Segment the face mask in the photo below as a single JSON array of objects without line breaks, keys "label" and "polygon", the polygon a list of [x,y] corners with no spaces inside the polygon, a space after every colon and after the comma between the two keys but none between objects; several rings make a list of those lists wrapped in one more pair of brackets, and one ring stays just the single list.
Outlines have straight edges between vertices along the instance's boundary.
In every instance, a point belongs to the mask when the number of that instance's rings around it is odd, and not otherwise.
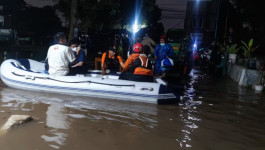
[{"label": "face mask", "polygon": [[77,48],[75,47],[71,49],[73,50],[72,51],[76,52],[77,50]]},{"label": "face mask", "polygon": [[166,44],[164,43],[160,43],[161,46],[164,46]]}]

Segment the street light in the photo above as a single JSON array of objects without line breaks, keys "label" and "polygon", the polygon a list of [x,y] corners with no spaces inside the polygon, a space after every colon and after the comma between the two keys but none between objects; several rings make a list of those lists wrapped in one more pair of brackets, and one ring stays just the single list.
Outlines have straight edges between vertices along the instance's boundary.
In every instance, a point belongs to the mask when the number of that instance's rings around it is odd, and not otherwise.
[{"label": "street light", "polygon": [[139,24],[138,26],[137,22],[135,22],[132,28],[133,28],[133,33],[137,33],[139,30]]}]

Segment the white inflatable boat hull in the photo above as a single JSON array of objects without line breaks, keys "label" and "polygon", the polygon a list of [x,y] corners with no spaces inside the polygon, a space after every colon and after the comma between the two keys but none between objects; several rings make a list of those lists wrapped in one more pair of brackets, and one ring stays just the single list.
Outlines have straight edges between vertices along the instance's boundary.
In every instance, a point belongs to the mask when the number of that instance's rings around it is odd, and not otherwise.
[{"label": "white inflatable boat hull", "polygon": [[75,95],[95,97],[123,100],[139,102],[143,102],[160,104],[169,103],[174,103],[178,102],[179,98],[163,84],[155,82],[154,83],[146,82],[137,82],[125,80],[119,80],[117,76],[103,76],[99,74],[92,71],[91,74],[84,75],[68,76],[54,76],[44,73],[44,63],[29,59],[21,59],[17,60],[13,59],[5,60],[1,65],[1,78],[4,83],[8,86],[19,89],[37,91]]}]

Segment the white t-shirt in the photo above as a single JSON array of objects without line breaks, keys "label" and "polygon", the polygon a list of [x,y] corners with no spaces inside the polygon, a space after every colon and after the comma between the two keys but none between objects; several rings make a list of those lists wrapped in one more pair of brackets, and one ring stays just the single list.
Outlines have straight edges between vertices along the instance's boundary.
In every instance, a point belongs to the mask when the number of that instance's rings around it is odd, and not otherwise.
[{"label": "white t-shirt", "polygon": [[75,57],[72,51],[69,47],[63,45],[58,44],[50,46],[48,51],[47,58],[48,58],[49,70],[48,69],[49,74],[54,75],[62,75],[60,76],[67,75],[69,72],[69,66],[68,68],[69,63],[70,63],[74,61]]}]

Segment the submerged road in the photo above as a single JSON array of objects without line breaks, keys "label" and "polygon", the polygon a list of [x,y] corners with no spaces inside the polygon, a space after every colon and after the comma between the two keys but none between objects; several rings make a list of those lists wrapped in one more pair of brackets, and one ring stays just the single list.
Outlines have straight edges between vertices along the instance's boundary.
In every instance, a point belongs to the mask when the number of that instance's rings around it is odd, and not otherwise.
[{"label": "submerged road", "polygon": [[9,131],[4,135],[0,136],[0,149],[16,150],[19,149],[53,149],[74,150],[72,149],[85,150],[89,149],[98,150],[125,150],[146,149],[159,150],[163,149],[167,150],[176,149],[193,149],[197,150],[204,149],[225,150],[223,149],[240,150],[261,150],[265,149],[265,93],[257,93],[252,89],[241,87],[227,77],[223,78],[219,78],[213,77],[206,73],[193,70],[189,78],[172,80],[169,84],[175,90],[180,90],[183,94],[184,98],[179,105],[158,105],[101,99],[55,94],[35,92],[14,89],[7,87],[2,83],[0,83],[0,119],[0,125],[3,125],[10,115],[16,114],[31,115],[35,120],[14,128]]}]

